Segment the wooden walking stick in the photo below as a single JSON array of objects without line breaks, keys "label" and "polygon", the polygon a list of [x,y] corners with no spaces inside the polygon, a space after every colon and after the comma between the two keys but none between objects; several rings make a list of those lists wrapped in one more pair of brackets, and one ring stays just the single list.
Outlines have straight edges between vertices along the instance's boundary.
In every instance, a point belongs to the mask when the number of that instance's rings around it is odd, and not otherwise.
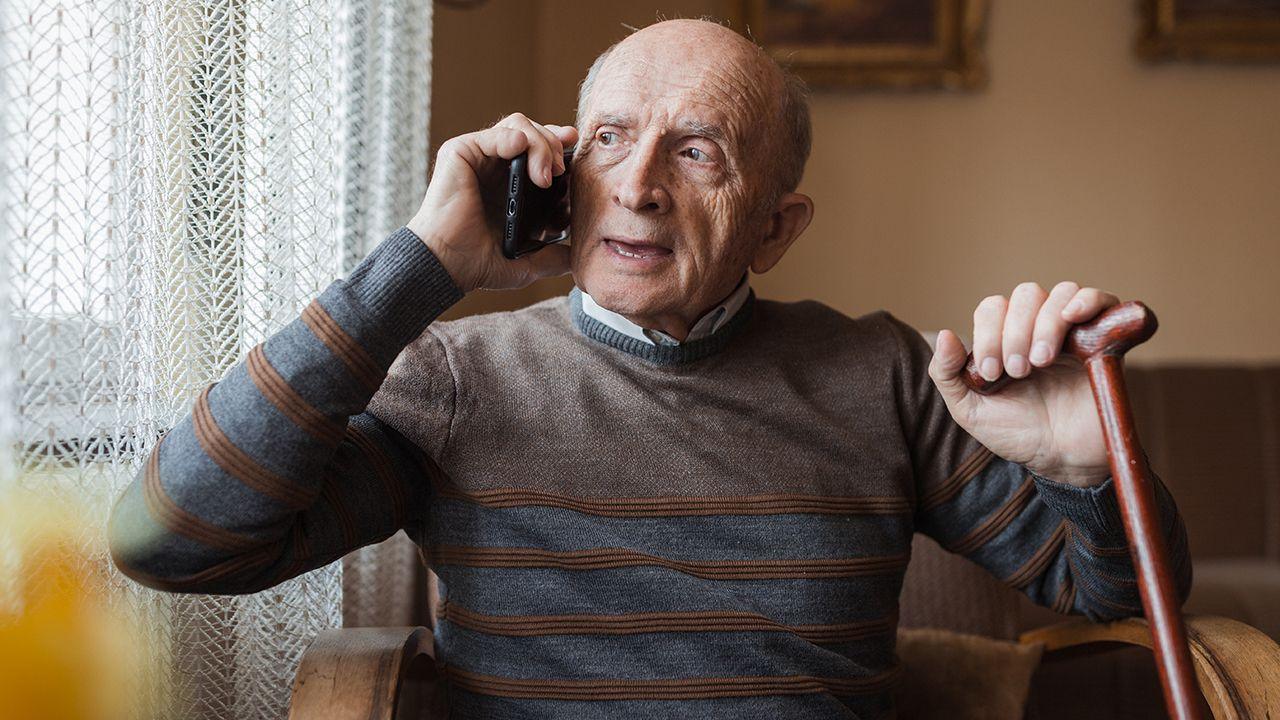
[{"label": "wooden walking stick", "polygon": [[[1086,368],[1104,431],[1108,458],[1145,612],[1153,638],[1153,647],[1168,712],[1177,720],[1201,719],[1202,706],[1165,542],[1160,526],[1149,468],[1140,445],[1123,376],[1123,353],[1152,337],[1157,327],[1156,317],[1144,304],[1132,300],[1109,308],[1090,321],[1073,327],[1067,332],[1062,351],[1082,360]],[[1006,374],[991,382],[981,376],[971,353],[961,377],[968,387],[982,394],[993,393],[1013,379]]]}]

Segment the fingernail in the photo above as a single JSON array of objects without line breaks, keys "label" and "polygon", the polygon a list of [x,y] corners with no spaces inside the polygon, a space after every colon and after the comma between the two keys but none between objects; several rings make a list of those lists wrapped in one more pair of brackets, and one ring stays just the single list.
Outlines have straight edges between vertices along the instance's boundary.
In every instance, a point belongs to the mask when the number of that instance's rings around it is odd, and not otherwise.
[{"label": "fingernail", "polygon": [[552,181],[552,173],[549,168],[545,169],[543,174],[544,180],[549,186]]},{"label": "fingernail", "polygon": [[982,362],[980,371],[984,378],[990,381],[996,380],[999,376],[1000,371],[998,361],[993,357],[987,357]]},{"label": "fingernail", "polygon": [[1038,365],[1047,362],[1051,354],[1051,350],[1047,342],[1043,341],[1036,341],[1030,353],[1030,358],[1032,362]]},{"label": "fingernail", "polygon": [[1026,359],[1021,354],[1014,354],[1009,356],[1006,363],[1006,368],[1010,375],[1016,377],[1020,377],[1028,371]]},{"label": "fingernail", "polygon": [[1074,314],[1082,310],[1084,306],[1082,302],[1078,300],[1071,301],[1065,309],[1065,311],[1070,314]]}]

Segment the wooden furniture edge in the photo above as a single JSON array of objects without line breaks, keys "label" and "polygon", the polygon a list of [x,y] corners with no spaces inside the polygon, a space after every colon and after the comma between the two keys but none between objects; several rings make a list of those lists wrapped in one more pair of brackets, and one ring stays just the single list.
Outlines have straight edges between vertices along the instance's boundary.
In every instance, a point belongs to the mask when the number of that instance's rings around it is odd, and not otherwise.
[{"label": "wooden furniture edge", "polygon": [[[1244,623],[1223,617],[1187,615],[1185,619],[1189,644],[1199,686],[1215,718],[1231,720],[1280,716],[1280,646],[1266,634]],[[1122,643],[1151,648],[1152,640],[1148,623],[1143,618],[1129,618],[1109,623],[1094,623],[1082,620],[1051,625],[1023,633],[1019,639],[1023,644],[1043,644],[1046,654],[1096,643]]]},{"label": "wooden furniture edge", "polygon": [[303,654],[292,688],[288,720],[395,720],[399,705],[407,701],[404,692],[407,677],[412,673],[415,680],[429,684],[434,674],[433,634],[425,627],[336,628],[320,632]]}]

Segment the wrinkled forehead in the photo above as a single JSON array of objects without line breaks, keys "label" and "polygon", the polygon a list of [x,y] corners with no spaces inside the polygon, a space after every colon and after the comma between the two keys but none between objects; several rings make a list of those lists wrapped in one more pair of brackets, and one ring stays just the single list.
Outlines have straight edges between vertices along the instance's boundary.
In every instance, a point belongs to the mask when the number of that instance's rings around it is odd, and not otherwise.
[{"label": "wrinkled forehead", "polygon": [[590,94],[586,116],[589,121],[605,116],[635,117],[664,124],[700,122],[723,128],[729,140],[749,143],[762,124],[760,120],[771,115],[777,96],[769,93],[774,86],[768,70],[757,58],[739,52],[717,53],[684,44],[630,46],[625,42],[618,46],[601,67]]}]

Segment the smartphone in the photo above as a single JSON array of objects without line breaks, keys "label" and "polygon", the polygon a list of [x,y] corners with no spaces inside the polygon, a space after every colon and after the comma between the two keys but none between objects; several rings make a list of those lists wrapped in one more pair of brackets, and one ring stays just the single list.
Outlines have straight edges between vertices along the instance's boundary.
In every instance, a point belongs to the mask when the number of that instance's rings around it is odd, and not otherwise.
[{"label": "smartphone", "polygon": [[509,260],[536,251],[547,245],[568,240],[569,190],[573,151],[568,149],[564,153],[565,172],[553,178],[551,186],[545,189],[535,185],[528,175],[528,154],[522,154],[511,160],[506,180],[506,197],[501,244],[503,255]]}]

